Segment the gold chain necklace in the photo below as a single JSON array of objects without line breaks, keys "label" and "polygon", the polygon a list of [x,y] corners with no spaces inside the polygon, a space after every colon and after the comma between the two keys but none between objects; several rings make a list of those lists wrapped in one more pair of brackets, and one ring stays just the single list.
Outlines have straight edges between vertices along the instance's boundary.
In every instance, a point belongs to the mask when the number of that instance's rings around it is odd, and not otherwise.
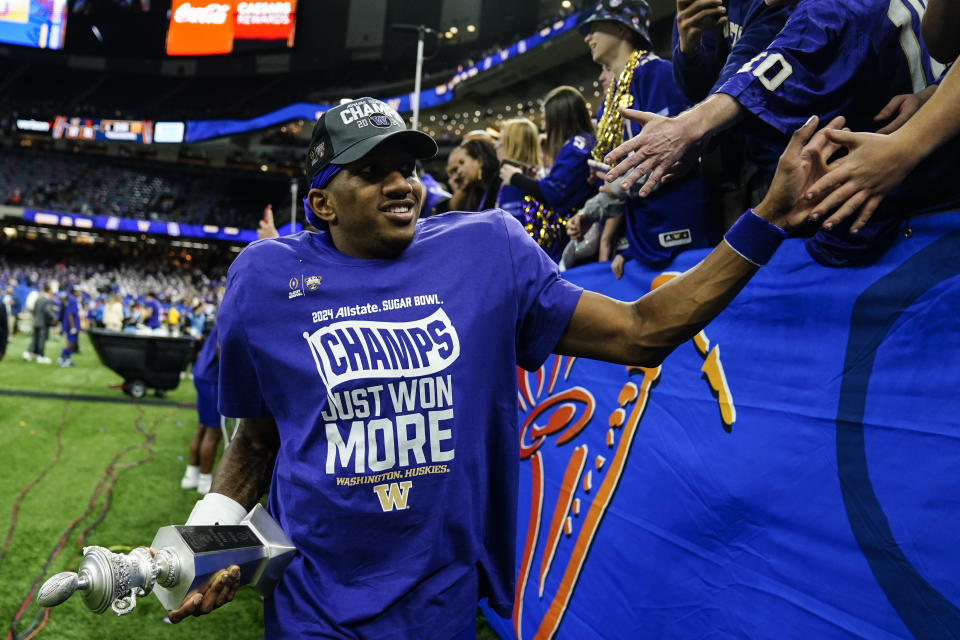
[{"label": "gold chain necklace", "polygon": [[647,52],[642,50],[634,50],[630,55],[616,82],[609,84],[605,95],[603,113],[597,127],[596,144],[591,153],[591,157],[598,162],[602,162],[605,155],[614,148],[622,144],[624,135],[621,115],[618,108],[632,108],[634,98],[630,92],[634,70]]}]

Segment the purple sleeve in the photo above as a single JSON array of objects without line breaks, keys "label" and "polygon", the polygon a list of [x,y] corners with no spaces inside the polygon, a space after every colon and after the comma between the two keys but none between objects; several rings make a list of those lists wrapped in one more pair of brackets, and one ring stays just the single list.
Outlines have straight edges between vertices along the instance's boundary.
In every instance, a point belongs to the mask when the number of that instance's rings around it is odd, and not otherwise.
[{"label": "purple sleeve", "polygon": [[730,48],[729,53],[717,78],[711,93],[718,91],[723,85],[747,63],[767,47],[778,35],[783,28],[792,10],[790,6],[771,7],[760,2],[750,8],[749,14],[742,18],[743,26]]},{"label": "purple sleeve", "polygon": [[502,217],[511,256],[518,310],[516,322],[517,363],[527,370],[537,370],[554,350],[569,322],[583,290],[561,278],[556,264],[540,248],[526,232],[520,223],[505,213]]},{"label": "purple sleeve", "polygon": [[591,139],[581,135],[577,135],[568,140],[560,149],[548,175],[538,181],[539,188],[543,196],[543,201],[547,206],[556,207],[566,202],[578,191],[584,190],[584,185],[588,183],[590,171],[587,161],[593,146]]},{"label": "purple sleeve", "polygon": [[224,298],[217,319],[220,348],[219,389],[219,412],[225,416],[240,418],[260,418],[269,417],[270,413],[263,398],[256,366],[250,348],[250,343],[243,321],[243,299],[246,290],[243,285],[242,272],[234,271],[238,266],[235,261],[230,274]]},{"label": "purple sleeve", "polygon": [[811,114],[820,114],[825,121],[834,115],[845,112],[854,97],[850,90],[863,62],[847,55],[849,46],[866,52],[869,48],[869,41],[854,44],[870,34],[861,32],[859,26],[850,24],[848,12],[841,6],[830,6],[820,3],[813,14],[805,3],[798,6],[776,38],[756,57],[743,65],[717,88],[717,92],[728,94],[759,119],[786,135],[802,125]]}]

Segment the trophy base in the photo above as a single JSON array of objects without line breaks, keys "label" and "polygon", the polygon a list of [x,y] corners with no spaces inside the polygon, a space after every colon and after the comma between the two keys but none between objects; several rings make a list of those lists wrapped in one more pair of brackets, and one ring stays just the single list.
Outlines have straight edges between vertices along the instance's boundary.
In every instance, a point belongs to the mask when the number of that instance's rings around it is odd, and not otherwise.
[{"label": "trophy base", "polygon": [[251,584],[264,595],[271,593],[283,570],[292,558],[296,550],[282,530],[259,503],[237,526],[169,526],[159,529],[151,547],[155,549],[168,549],[181,561],[175,580],[166,580],[160,575],[154,591],[163,606],[168,610],[177,609],[189,593],[204,590],[217,572],[232,565],[239,565],[241,573],[240,585]]}]

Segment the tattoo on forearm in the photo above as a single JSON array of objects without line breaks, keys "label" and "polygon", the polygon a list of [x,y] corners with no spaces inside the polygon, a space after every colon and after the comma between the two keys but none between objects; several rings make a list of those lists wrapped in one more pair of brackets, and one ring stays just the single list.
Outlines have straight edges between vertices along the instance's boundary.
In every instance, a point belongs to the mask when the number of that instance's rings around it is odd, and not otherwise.
[{"label": "tattoo on forearm", "polygon": [[271,430],[254,427],[247,421],[241,420],[237,435],[224,454],[218,467],[211,490],[225,495],[235,500],[248,509],[252,508],[267,491],[279,445],[279,441],[275,427]]}]

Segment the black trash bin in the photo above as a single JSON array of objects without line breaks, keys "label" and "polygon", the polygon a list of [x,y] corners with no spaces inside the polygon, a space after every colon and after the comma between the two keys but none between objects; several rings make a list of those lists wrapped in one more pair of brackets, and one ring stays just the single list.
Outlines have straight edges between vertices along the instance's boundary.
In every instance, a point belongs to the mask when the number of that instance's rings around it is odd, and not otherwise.
[{"label": "black trash bin", "polygon": [[89,334],[92,343],[102,363],[124,379],[123,391],[135,398],[142,398],[152,388],[159,397],[179,386],[180,375],[187,367],[193,356],[193,339],[188,337],[173,337],[119,332],[101,329],[90,329]]}]

